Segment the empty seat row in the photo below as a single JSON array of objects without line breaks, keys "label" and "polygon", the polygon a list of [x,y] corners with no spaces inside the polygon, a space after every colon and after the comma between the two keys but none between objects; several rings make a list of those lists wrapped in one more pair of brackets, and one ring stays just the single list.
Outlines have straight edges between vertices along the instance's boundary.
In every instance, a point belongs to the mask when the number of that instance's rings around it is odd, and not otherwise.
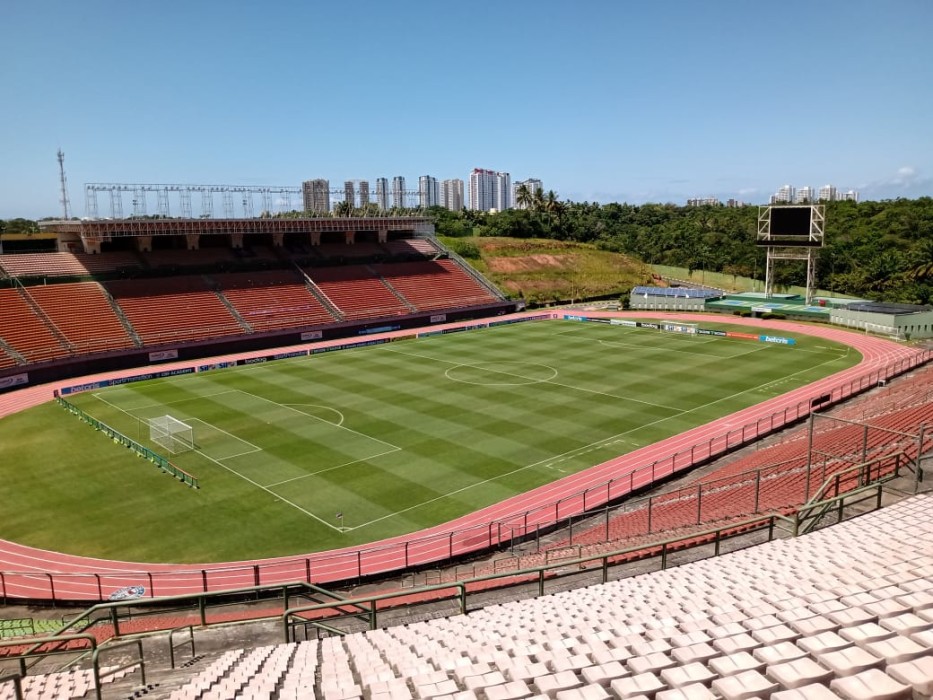
[{"label": "empty seat row", "polygon": [[311,697],[327,700],[519,700],[526,697],[571,700],[718,698],[726,700],[848,698],[852,700],[929,698],[933,688],[933,495],[910,498],[886,509],[799,538],[775,541],[712,559],[544,597],[489,606],[464,615],[279,647],[279,664],[234,663],[220,675],[215,670],[190,682],[200,695],[177,693],[176,698],[217,697],[248,687],[261,690],[249,697]]}]

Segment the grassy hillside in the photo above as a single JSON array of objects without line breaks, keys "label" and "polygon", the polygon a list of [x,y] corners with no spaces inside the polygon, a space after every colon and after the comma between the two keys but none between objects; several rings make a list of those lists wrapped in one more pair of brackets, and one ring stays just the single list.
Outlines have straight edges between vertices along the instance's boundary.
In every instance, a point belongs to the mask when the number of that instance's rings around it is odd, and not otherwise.
[{"label": "grassy hillside", "polygon": [[443,243],[459,254],[512,298],[523,298],[529,303],[534,304],[627,294],[631,287],[651,281],[651,271],[648,266],[625,255],[601,250],[588,244],[551,240],[484,237],[442,238]]}]

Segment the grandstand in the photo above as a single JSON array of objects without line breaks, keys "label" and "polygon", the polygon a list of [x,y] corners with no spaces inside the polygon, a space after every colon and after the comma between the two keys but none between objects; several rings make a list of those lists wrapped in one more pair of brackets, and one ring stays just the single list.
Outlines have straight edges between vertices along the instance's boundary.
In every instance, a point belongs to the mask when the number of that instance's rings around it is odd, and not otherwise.
[{"label": "grandstand", "polygon": [[198,357],[260,346],[274,347],[299,340],[302,333],[320,338],[352,336],[382,319],[409,326],[428,325],[440,310],[453,319],[493,315],[514,309],[493,286],[464,271],[430,235],[427,219],[388,217],[379,219],[239,220],[136,220],[43,223],[43,228],[58,234],[60,252],[0,254],[0,290],[6,303],[2,312],[8,321],[0,326],[0,381],[7,374],[35,384],[111,364],[114,354],[122,354],[121,366],[147,364],[151,348]]}]

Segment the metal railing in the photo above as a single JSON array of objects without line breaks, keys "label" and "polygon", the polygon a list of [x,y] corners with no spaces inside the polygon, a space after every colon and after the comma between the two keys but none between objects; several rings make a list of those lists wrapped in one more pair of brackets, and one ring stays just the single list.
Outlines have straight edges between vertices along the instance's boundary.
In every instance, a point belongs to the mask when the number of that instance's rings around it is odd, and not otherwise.
[{"label": "metal railing", "polygon": [[[23,700],[22,681],[27,677],[30,666],[29,660],[36,662],[49,656],[83,654],[90,650],[96,700],[102,700],[101,686],[104,680],[125,670],[134,669],[138,664],[141,674],[141,686],[146,684],[145,662],[141,640],[128,640],[101,645],[93,635],[85,633],[62,634],[25,640],[0,642],[0,649],[12,647],[28,647],[22,651],[6,656],[4,660],[16,660],[19,665],[19,674],[0,678],[0,683],[14,681],[14,696],[19,700]],[[118,666],[110,667],[102,674],[100,664],[100,654],[129,646],[135,646],[137,650],[137,657]],[[70,643],[87,642],[86,648],[66,648]]]}]

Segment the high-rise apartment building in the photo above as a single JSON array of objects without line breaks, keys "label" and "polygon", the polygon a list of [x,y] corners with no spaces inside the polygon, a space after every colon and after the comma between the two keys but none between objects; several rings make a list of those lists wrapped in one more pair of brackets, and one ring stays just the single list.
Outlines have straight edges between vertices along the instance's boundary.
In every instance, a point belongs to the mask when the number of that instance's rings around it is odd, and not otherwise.
[{"label": "high-rise apartment building", "polygon": [[436,177],[425,175],[419,178],[419,204],[421,208],[425,208],[438,205],[439,199],[438,183]]},{"label": "high-rise apartment building", "polygon": [[772,196],[773,203],[790,203],[794,201],[795,191],[795,187],[788,185],[783,185],[773,197]]},{"label": "high-rise apartment building", "polygon": [[813,188],[806,186],[797,189],[793,200],[795,204],[810,204],[814,199]]},{"label": "high-rise apartment building", "polygon": [[511,181],[509,173],[475,168],[469,176],[470,208],[478,211],[501,210],[511,208]]},{"label": "high-rise apartment building", "polygon": [[512,195],[511,179],[509,173],[499,172],[496,175],[496,203],[495,208],[500,211],[512,208],[513,204]]},{"label": "high-rise apartment building", "polygon": [[380,210],[385,211],[389,209],[388,190],[388,180],[384,177],[376,178],[376,202]]},{"label": "high-rise apartment building", "polygon": [[402,176],[394,176],[392,182],[392,206],[396,208],[403,208],[406,206],[405,195],[405,178]]},{"label": "high-rise apartment building", "polygon": [[819,189],[818,194],[818,199],[821,201],[835,201],[837,198],[837,191],[835,186],[831,185],[824,185]]},{"label": "high-rise apartment building", "polygon": [[523,209],[528,207],[519,201],[518,193],[523,184],[533,201],[538,192],[542,192],[542,180],[533,178],[522,181],[516,182],[513,187],[512,192],[512,205],[516,208]]},{"label": "high-rise apartment building", "polygon": [[351,208],[355,208],[355,183],[351,180],[349,180],[344,182],[344,197],[345,201],[349,204]]},{"label": "high-rise apartment building", "polygon": [[464,207],[464,181],[460,179],[443,180],[440,184],[440,191],[439,204],[451,211],[461,211]]},{"label": "high-rise apartment building", "polygon": [[370,202],[369,182],[364,180],[359,182],[359,206],[362,208],[366,207]]},{"label": "high-rise apartment building", "polygon": [[330,210],[330,196],[329,181],[325,179],[315,179],[306,181],[302,183],[302,189],[303,209],[306,212],[319,213],[328,213]]}]

